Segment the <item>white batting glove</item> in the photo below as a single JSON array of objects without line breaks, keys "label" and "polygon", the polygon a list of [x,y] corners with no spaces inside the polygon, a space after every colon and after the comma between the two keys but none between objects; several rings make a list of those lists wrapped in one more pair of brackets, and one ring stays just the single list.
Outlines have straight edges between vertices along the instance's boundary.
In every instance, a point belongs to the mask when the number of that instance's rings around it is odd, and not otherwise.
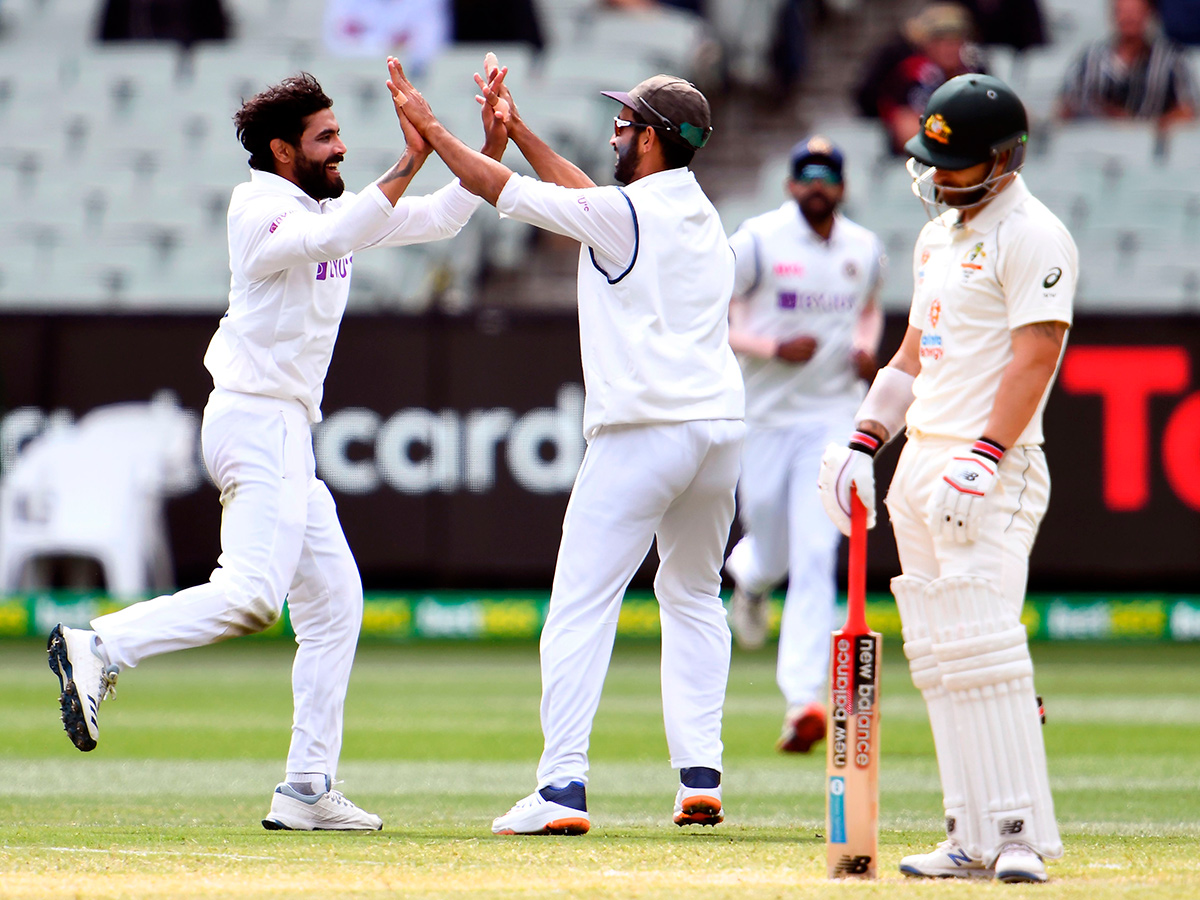
[{"label": "white batting glove", "polygon": [[874,528],[876,521],[873,457],[869,453],[846,446],[831,443],[827,446],[821,461],[817,487],[824,508],[833,522],[844,535],[851,536],[851,500],[850,491],[852,485],[867,511],[867,528]]},{"label": "white batting glove", "polygon": [[[933,489],[927,509],[932,534],[945,540],[965,544],[976,540],[986,504],[986,496],[996,482],[999,457],[993,447],[999,447],[988,442],[984,453],[977,451],[952,458],[946,466]],[[977,447],[986,442],[979,441]]]}]

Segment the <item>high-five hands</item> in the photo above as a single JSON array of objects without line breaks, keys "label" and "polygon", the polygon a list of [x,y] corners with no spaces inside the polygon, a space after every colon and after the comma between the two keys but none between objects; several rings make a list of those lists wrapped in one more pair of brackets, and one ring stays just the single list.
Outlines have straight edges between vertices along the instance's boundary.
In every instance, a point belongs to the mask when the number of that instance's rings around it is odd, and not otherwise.
[{"label": "high-five hands", "polygon": [[421,136],[426,135],[428,129],[437,121],[427,101],[407,78],[398,59],[388,56],[389,79],[387,84],[392,95],[395,108],[402,125],[406,118]]}]

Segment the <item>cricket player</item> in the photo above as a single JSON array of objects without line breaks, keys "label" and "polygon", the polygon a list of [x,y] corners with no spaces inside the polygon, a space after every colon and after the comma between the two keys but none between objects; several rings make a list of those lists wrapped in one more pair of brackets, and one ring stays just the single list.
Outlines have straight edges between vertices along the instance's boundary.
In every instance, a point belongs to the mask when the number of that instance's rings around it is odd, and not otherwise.
[{"label": "cricket player", "polygon": [[932,94],[918,135],[907,143],[915,189],[925,203],[947,210],[921,230],[914,252],[915,291],[906,334],[898,352],[878,374],[856,416],[856,431],[848,446],[829,445],[822,461],[819,489],[829,515],[848,533],[849,488],[854,485],[874,520],[873,456],[906,426],[907,439],[887,499],[903,574],[892,580],[913,680],[927,703],[944,793],[947,839],[930,853],[906,856],[899,866],[907,876],[995,878],[1007,882],[1045,882],[1045,859],[1061,856],[1026,634],[1021,622],[1029,554],[1049,498],[1049,476],[1043,451],[1042,412],[1063,351],[1078,274],[1077,248],[1061,222],[1031,195],[1020,175],[1028,125],[1024,107],[1010,88],[994,77],[973,74],[955,77]]},{"label": "cricket player", "polygon": [[[314,77],[302,73],[249,98],[234,116],[238,137],[250,156],[250,180],[235,187],[228,214],[231,278],[230,303],[203,360],[215,383],[203,416],[201,435],[205,465],[222,494],[221,555],[208,583],[96,618],[90,631],[56,626],[49,640],[50,666],[61,679],[63,724],[75,745],[86,752],[97,744],[99,703],[111,693],[118,673],[150,657],[263,630],[279,619],[286,596],[298,646],[293,669],[294,719],[285,779],[275,790],[264,828],[301,830],[379,830],[381,818],[360,809],[333,788],[342,741],[343,705],[362,618],[363,587],[328,488],[316,475],[310,426],[321,420],[322,388],[349,293],[353,254],[364,248],[432,241],[457,234],[480,202],[455,182],[425,198],[400,198],[431,150],[406,120],[400,120],[407,147],[394,167],[359,194],[346,192],[338,168],[347,151],[329,100]],[[499,156],[507,139],[502,128],[489,127],[486,151]]]},{"label": "cricket player", "polygon": [[542,180],[520,176],[453,139],[393,61],[393,94],[397,105],[465,185],[510,217],[580,240],[578,299],[585,389],[584,428],[588,446],[566,512],[547,621],[541,635],[543,753],[537,772],[537,790],[492,823],[495,834],[583,834],[591,827],[586,799],[589,736],[612,650],[623,592],[655,539],[661,561],[654,584],[662,619],[662,686],[664,717],[671,765],[681,771],[673,817],[677,825],[721,822],[722,710],[732,641],[719,595],[722,558],[734,511],[734,494],[745,427],[743,381],[728,341],[728,307],[734,280],[734,260],[717,213],[686,166],[711,133],[709,104],[701,92],[683,79],[658,74],[626,92],[605,93],[621,105],[610,142],[617,155],[615,178],[626,186],[597,187],[582,171],[553,152],[523,122],[503,81],[505,68],[478,80],[483,96]]},{"label": "cricket player", "polygon": [[786,576],[788,583],[778,649],[777,682],[788,704],[778,750],[804,753],[825,736],[826,714],[823,698],[836,593],[835,565],[840,533],[821,511],[815,483],[825,445],[848,441],[866,380],[874,375],[883,319],[877,300],[886,255],[877,236],[837,212],[845,191],[842,152],[824,137],[814,136],[793,147],[787,200],[780,208],[747,220],[730,240],[736,259],[735,298],[730,309],[730,340],[741,364],[747,395],[747,430],[737,495],[744,534],[725,564],[735,584],[729,620],[735,637],[744,648],[760,647],[767,636],[769,592]]}]

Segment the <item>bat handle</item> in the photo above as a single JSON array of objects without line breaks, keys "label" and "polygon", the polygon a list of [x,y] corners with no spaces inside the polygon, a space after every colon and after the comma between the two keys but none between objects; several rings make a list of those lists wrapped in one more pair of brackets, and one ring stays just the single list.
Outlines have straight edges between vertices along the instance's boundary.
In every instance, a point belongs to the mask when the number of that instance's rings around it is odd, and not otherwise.
[{"label": "bat handle", "polygon": [[847,628],[851,630],[857,629],[861,631],[867,631],[865,612],[866,585],[867,510],[855,491],[851,487],[851,532],[849,544],[848,587],[847,597],[848,603]]}]

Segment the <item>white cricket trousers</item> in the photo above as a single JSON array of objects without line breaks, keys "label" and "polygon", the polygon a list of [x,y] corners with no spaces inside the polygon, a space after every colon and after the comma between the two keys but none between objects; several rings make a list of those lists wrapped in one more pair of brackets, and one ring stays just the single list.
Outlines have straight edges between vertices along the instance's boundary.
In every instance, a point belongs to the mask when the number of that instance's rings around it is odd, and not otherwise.
[{"label": "white cricket trousers", "polygon": [[609,664],[622,600],[629,582],[657,537],[660,564],[653,584],[659,605],[662,635],[661,689],[666,734],[672,767],[722,767],[721,721],[729,667],[731,638],[720,596],[720,568],[735,508],[734,494],[745,427],[741,420],[706,420],[677,423],[605,426],[589,442],[566,512],[547,619],[541,635],[542,702],[541,719],[545,744],[537,774],[539,788],[587,778],[589,736]]},{"label": "white cricket trousers", "polygon": [[841,534],[823,510],[816,485],[823,451],[829,442],[846,443],[850,437],[856,401],[807,414],[792,425],[774,428],[748,427],[742,458],[742,471],[738,487],[739,513],[745,534],[732,551],[725,567],[740,588],[754,595],[771,590],[787,576],[788,585],[780,629],[776,681],[789,707],[800,706],[822,698],[829,662],[829,634],[833,631],[836,590],[836,559]]},{"label": "white cricket trousers", "polygon": [[316,478],[310,426],[304,409],[299,403],[215,389],[205,409],[201,432],[204,461],[221,493],[221,555],[208,583],[134,605],[91,622],[112,662],[125,669],[155,655],[195,647],[262,630],[278,620],[286,597],[298,647],[293,666],[294,721],[286,771],[324,773],[334,779],[341,749],[344,700],[362,619],[362,588],[358,570],[339,523],[333,499],[324,483]]}]

